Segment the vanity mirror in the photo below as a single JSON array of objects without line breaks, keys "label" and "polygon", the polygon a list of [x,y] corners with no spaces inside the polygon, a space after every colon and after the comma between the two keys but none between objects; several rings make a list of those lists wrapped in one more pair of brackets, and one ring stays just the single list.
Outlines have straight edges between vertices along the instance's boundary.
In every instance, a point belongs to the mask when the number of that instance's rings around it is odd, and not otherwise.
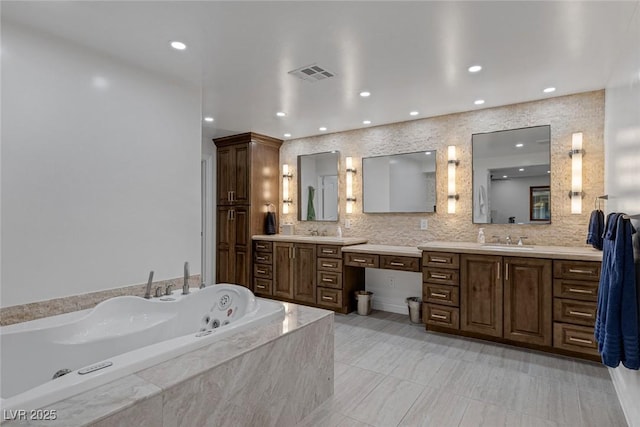
[{"label": "vanity mirror", "polygon": [[436,200],[436,150],[363,158],[362,162],[363,176],[363,212],[368,213],[400,213],[423,212],[435,212]]},{"label": "vanity mirror", "polygon": [[339,151],[298,156],[298,198],[300,202],[298,220],[303,221],[338,221],[338,173]]},{"label": "vanity mirror", "polygon": [[550,191],[550,125],[533,127],[472,135],[473,167],[473,223],[520,224],[547,224],[551,222]]}]

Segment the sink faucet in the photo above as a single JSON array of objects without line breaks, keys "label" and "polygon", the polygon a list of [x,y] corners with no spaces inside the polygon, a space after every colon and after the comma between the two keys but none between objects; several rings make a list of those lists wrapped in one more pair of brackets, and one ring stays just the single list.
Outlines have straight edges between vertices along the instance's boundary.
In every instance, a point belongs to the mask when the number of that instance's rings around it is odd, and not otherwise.
[{"label": "sink faucet", "polygon": [[316,229],[312,229],[310,232],[310,235],[313,236],[317,236],[319,235],[317,227]]},{"label": "sink faucet", "polygon": [[518,246],[522,246],[523,244],[523,240],[527,239],[529,237],[524,236],[520,236],[517,244]]},{"label": "sink faucet", "polygon": [[512,241],[510,236],[508,236],[510,235],[506,236],[506,243],[507,245],[511,245]]},{"label": "sink faucet", "polygon": [[184,266],[184,278],[182,295],[186,295],[189,294],[189,286],[188,282],[189,274],[189,263],[185,261]]},{"label": "sink faucet", "polygon": [[144,298],[147,299],[151,299],[151,289],[154,272],[155,271],[150,271],[145,293]]}]

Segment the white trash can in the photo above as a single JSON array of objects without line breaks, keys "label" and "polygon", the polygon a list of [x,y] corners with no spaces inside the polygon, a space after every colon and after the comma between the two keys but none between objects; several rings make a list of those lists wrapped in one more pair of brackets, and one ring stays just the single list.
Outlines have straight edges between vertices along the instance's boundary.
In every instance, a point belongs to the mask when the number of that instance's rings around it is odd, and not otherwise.
[{"label": "white trash can", "polygon": [[410,320],[413,323],[421,323],[421,310],[422,302],[419,297],[410,297],[406,299],[408,305]]},{"label": "white trash can", "polygon": [[355,291],[355,297],[357,301],[357,313],[360,315],[369,315],[372,310],[372,303],[373,293],[369,291]]}]

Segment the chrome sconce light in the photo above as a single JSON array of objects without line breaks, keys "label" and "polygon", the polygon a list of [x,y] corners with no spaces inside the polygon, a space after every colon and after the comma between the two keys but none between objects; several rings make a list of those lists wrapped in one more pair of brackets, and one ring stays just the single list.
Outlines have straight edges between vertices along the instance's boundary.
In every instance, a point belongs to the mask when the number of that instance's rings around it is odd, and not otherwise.
[{"label": "chrome sconce light", "polygon": [[353,161],[352,157],[345,157],[346,169],[346,213],[349,214],[353,213],[353,206],[356,199],[353,195],[353,177],[357,171],[353,166]]},{"label": "chrome sconce light", "polygon": [[283,181],[283,214],[289,214],[289,205],[293,203],[290,197],[290,182],[292,177],[292,173],[290,172],[288,164],[283,164],[282,170],[283,174],[282,173]]},{"label": "chrome sconce light", "polygon": [[583,136],[582,132],[577,132],[572,134],[572,142],[571,151],[568,152],[572,162],[571,169],[572,173],[571,178],[571,191],[568,193],[571,200],[571,214],[582,214],[582,198],[584,197],[584,193],[582,190],[582,159],[585,153],[582,148],[583,144]]},{"label": "chrome sconce light", "polygon": [[448,147],[448,207],[447,211],[451,214],[456,212],[456,203],[460,196],[456,192],[456,169],[459,164],[456,153],[456,147],[452,145]]}]

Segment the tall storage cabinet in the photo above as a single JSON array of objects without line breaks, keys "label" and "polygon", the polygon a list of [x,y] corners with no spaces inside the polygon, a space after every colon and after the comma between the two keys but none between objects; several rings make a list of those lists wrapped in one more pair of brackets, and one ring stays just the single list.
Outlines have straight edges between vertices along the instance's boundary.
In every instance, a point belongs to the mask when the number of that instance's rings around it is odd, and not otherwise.
[{"label": "tall storage cabinet", "polygon": [[252,288],[251,271],[253,254],[251,235],[264,234],[264,222],[268,205],[272,204],[278,219],[279,181],[279,150],[282,140],[254,133],[246,133],[227,137],[217,138],[213,140],[217,148],[216,190],[217,210],[216,243],[216,283],[233,283]]}]

